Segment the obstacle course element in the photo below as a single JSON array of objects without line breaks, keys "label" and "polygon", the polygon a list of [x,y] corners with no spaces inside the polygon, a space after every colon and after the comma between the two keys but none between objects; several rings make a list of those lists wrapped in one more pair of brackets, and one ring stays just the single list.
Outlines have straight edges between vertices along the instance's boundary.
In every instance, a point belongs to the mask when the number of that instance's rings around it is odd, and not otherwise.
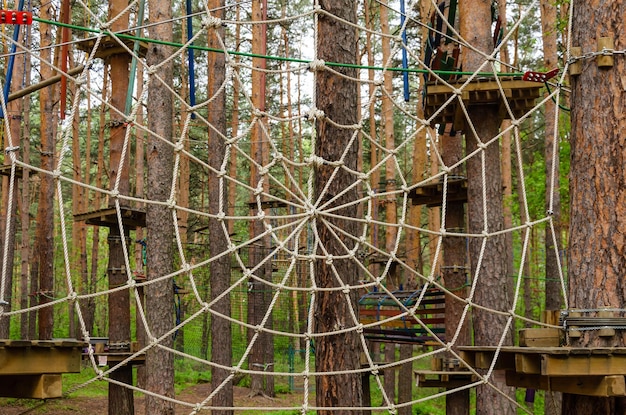
[{"label": "obstacle course element", "polygon": [[411,200],[413,205],[425,205],[429,207],[441,206],[445,192],[447,202],[467,202],[467,179],[463,176],[448,176],[447,180],[444,184],[442,178],[430,181],[422,185],[416,187],[410,191],[408,196]]},{"label": "obstacle course element", "polygon": [[32,13],[27,11],[13,10],[0,10],[0,24],[28,25],[31,25],[33,20],[32,17]]},{"label": "obstacle course element", "polygon": [[86,345],[83,341],[71,340],[0,340],[0,396],[5,397],[44,399],[61,397],[62,391],[62,384],[61,373],[80,373],[81,352]]},{"label": "obstacle course element", "polygon": [[[444,339],[445,325],[445,295],[440,289],[427,289],[421,298],[421,291],[394,291],[391,296],[381,292],[371,292],[366,294],[359,299],[359,310],[360,322],[365,325],[364,330],[366,339],[379,342],[408,343],[413,343],[431,345],[437,345]],[[411,316],[404,308],[411,310],[415,317]]]},{"label": "obstacle course element", "polygon": [[432,82],[427,85],[426,97],[424,110],[426,118],[430,120],[432,125],[439,124],[454,123],[456,131],[464,128],[466,122],[463,107],[467,108],[473,106],[498,106],[500,119],[522,118],[534,108],[536,100],[541,95],[541,89],[544,85],[540,82],[525,81],[520,77],[504,77],[497,79],[493,77],[478,77],[471,80],[461,79],[447,83]]},{"label": "obstacle course element", "polygon": [[[79,221],[85,221],[85,223],[89,225],[110,227],[118,225],[118,217],[116,208],[112,207],[78,214],[74,216],[74,220]],[[132,228],[145,227],[146,214],[144,210],[130,208],[120,207],[120,215],[124,226]]]}]

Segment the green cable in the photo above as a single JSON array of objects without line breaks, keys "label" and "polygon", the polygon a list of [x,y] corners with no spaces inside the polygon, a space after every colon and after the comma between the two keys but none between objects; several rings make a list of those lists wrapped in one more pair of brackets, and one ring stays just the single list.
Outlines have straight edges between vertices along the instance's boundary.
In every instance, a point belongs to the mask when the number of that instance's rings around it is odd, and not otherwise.
[{"label": "green cable", "polygon": [[[473,72],[455,71],[437,70],[393,68],[387,68],[376,66],[367,66],[354,64],[330,62],[325,62],[325,65],[331,67],[339,67],[370,70],[387,70],[393,72],[430,73],[435,73],[441,75],[462,75],[470,76],[476,74]],[[262,58],[270,60],[309,64],[311,60],[257,54],[234,51],[227,51],[219,49],[195,45],[190,45],[186,47],[196,50],[220,53],[227,53],[233,55],[254,58]],[[164,41],[118,33],[113,35],[121,39],[125,39],[181,48],[186,45],[182,43]],[[102,33],[102,30],[89,28],[53,21],[33,17],[34,21],[67,28],[94,33]],[[501,72],[494,75],[501,77],[516,77],[523,76],[524,72],[515,73]],[[478,72],[476,76],[493,76],[494,73],[488,72]]]},{"label": "green cable", "polygon": [[[571,110],[570,108],[566,107],[560,103],[556,101],[556,99],[553,95],[551,98],[554,103],[562,110],[568,112],[572,111]],[[548,94],[551,94],[552,92],[548,82],[544,82],[544,83],[548,91]]]}]

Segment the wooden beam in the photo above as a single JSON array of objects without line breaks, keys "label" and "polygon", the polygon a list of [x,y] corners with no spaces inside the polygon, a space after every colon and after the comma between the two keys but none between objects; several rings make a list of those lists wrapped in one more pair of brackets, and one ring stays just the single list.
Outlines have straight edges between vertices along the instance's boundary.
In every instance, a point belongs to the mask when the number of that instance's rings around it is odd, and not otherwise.
[{"label": "wooden beam", "polygon": [[40,375],[24,375],[0,376],[0,396],[4,397],[19,398],[41,399],[58,398],[62,396],[62,380],[60,374],[42,374]]},{"label": "wooden beam", "polygon": [[563,330],[555,328],[528,328],[519,330],[519,345],[522,347],[559,347],[565,340],[565,334]]},{"label": "wooden beam", "polygon": [[86,346],[84,342],[72,341],[14,341],[6,340],[0,342],[0,375],[36,375],[47,374],[76,373],[80,372],[82,348]]},{"label": "wooden beam", "polygon": [[[44,88],[54,84],[60,81],[66,75],[60,74],[62,75],[56,75],[40,82],[13,93],[8,96],[8,100],[9,102],[23,97]],[[78,66],[78,67],[71,69],[67,72],[67,76],[74,76],[80,73],[84,70],[84,66]]]},{"label": "wooden beam", "polygon": [[517,373],[514,371],[506,371],[506,381],[507,385],[516,387],[537,389],[582,395],[607,397],[614,396],[626,396],[626,391],[624,376],[619,375],[601,376],[583,376],[561,377],[552,377],[535,374],[529,374]]},{"label": "wooden beam", "polygon": [[611,375],[622,375],[626,374],[626,355],[574,355],[570,354],[569,356],[559,356],[543,355],[542,362],[541,374],[548,376],[588,376]]}]

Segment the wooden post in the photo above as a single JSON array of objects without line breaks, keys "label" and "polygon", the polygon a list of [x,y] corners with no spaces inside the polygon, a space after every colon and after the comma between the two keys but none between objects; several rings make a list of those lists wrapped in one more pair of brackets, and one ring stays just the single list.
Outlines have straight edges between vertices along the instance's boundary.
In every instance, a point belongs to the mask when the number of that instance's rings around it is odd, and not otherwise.
[{"label": "wooden post", "polygon": [[[122,152],[126,130],[126,125],[123,116],[129,81],[129,70],[130,56],[125,53],[111,55],[107,60],[110,69],[111,91],[110,103],[117,111],[109,111],[110,151],[109,168],[110,188],[114,187],[119,176],[119,194],[128,194],[130,186],[129,179],[129,163],[130,157],[128,152],[122,161]],[[109,348],[114,347],[119,351],[130,351],[131,332],[130,327],[130,300],[128,291],[123,290],[110,294],[108,299],[109,313]],[[129,234],[127,228],[121,235],[119,227],[115,222],[109,229],[109,257],[108,274],[110,287],[115,287],[125,283],[128,277],[129,270],[125,269],[124,252],[122,248],[122,236],[129,242]],[[115,383],[109,383],[109,404],[108,411],[109,415],[134,415],[134,402],[132,390]],[[129,18],[128,11],[119,17],[128,3],[123,0],[112,0],[109,4],[109,19],[116,18],[111,26],[113,32],[124,30],[128,28]],[[111,378],[126,384],[132,384],[132,365],[126,365],[111,373]],[[109,206],[114,206],[114,200],[109,200]]]}]

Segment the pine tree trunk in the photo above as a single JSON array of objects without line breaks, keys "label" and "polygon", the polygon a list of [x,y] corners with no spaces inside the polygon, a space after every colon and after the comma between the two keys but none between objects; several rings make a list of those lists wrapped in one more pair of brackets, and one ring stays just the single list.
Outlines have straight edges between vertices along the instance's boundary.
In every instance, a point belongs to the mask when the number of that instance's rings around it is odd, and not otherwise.
[{"label": "pine tree trunk", "polygon": [[[170,197],[173,167],[173,149],[171,143],[163,141],[172,139],[173,133],[173,120],[171,116],[173,108],[173,98],[168,88],[173,82],[173,62],[163,63],[171,56],[172,48],[163,45],[151,44],[146,58],[148,65],[160,65],[148,82],[148,99],[147,103],[148,127],[155,134],[148,137],[147,156],[147,198],[152,201],[167,201]],[[171,211],[167,206],[148,204],[146,214],[147,242],[147,276],[148,282],[173,272],[173,248],[174,226]],[[172,312],[174,302],[173,279],[164,279],[158,282],[153,282],[146,287],[146,317],[152,335],[160,337],[173,328],[174,319]],[[172,353],[160,348],[150,348],[146,354],[146,389],[159,395],[174,398],[174,361]],[[150,28],[150,38],[172,43],[173,37],[172,26],[169,22],[172,17],[171,5],[158,0],[149,0],[149,21],[162,23]],[[146,399],[146,414],[165,415],[174,414],[173,403],[147,394]],[[163,347],[173,347],[173,336],[169,335],[159,341]]]},{"label": "pine tree trunk", "polygon": [[[258,267],[255,273],[256,278],[251,278],[249,285],[248,324],[259,325],[265,316],[272,296],[272,289],[262,280],[271,280],[272,262],[266,257],[270,251],[270,240],[269,235],[258,240],[250,248],[250,267]],[[260,372],[251,376],[251,395],[259,395],[274,396],[273,377],[265,375],[265,371],[273,371],[273,340],[271,334],[261,330],[257,333],[249,329],[248,338],[250,342],[255,335],[259,335],[249,355],[249,366],[251,370]],[[267,194],[268,188],[268,179],[260,174],[261,166],[266,165],[269,160],[269,146],[267,142],[268,138],[261,125],[267,123],[264,118],[260,117],[252,129],[251,136],[251,156],[255,163],[251,166],[250,173],[251,187],[259,188],[259,183],[263,180],[262,188]],[[265,111],[266,93],[266,77],[263,71],[266,65],[265,58],[253,58],[253,67],[261,69],[252,71],[252,87],[251,100],[254,107],[261,111]],[[252,29],[252,50],[255,55],[262,56],[266,54],[266,24],[255,24]],[[253,0],[251,7],[253,21],[265,21],[267,14],[267,0]],[[256,238],[265,231],[263,220],[257,219],[250,223],[250,238]],[[250,199],[250,216],[255,216],[259,213],[256,197]],[[272,325],[271,315],[263,327],[271,329]]]},{"label": "pine tree trunk", "polygon": [[[225,78],[225,59],[223,54],[211,53],[209,57],[208,67],[212,69],[208,87],[208,96],[214,99],[208,109],[208,120],[213,128],[208,131],[208,144],[210,149],[208,162],[216,171],[220,171],[224,160],[227,156],[225,143],[219,135],[226,135],[226,99],[223,91],[216,96]],[[227,367],[232,366],[232,344],[231,323],[215,314],[211,315],[211,359],[214,363]],[[211,301],[226,292],[230,284],[230,255],[226,255],[210,263],[210,279]],[[220,392],[213,398],[212,404],[216,406],[233,407],[233,385],[231,380],[223,384],[229,375],[229,370],[213,367],[211,383],[212,389],[220,388]],[[209,211],[210,215],[226,214],[219,209],[225,202],[221,199],[226,197],[227,182],[219,178],[214,172],[209,172],[208,182],[209,196]],[[228,249],[228,242],[222,222],[215,217],[209,217],[210,252],[212,257],[219,256]],[[221,315],[231,316],[231,305],[230,296],[225,296],[211,308]],[[209,47],[219,48],[218,38],[224,39],[225,31],[223,27],[218,27],[209,32]],[[224,0],[215,0],[210,3],[210,7],[216,9],[215,16],[223,19]],[[233,410],[212,410],[213,415],[228,415],[233,414]]]},{"label": "pine tree trunk", "polygon": [[[6,267],[6,278],[3,285],[3,296],[0,300],[4,300],[9,303],[1,306],[4,312],[9,312],[15,303],[12,298],[13,288],[13,282],[14,256],[16,244],[16,225],[19,181],[16,174],[14,180],[12,193],[10,187],[10,177],[6,176],[2,177],[2,225],[0,229],[2,240],[5,244],[0,252],[1,266]],[[22,128],[23,100],[19,99],[7,103],[7,112],[4,116],[8,121],[11,137],[10,141],[7,133],[4,138],[4,148],[9,148],[17,146],[21,146]],[[15,91],[21,87],[24,72],[25,58],[23,54],[16,54],[11,90]],[[0,339],[10,337],[10,318],[5,317],[0,319]],[[3,160],[5,165],[11,165],[11,157],[7,152]],[[21,28],[19,41],[23,42],[25,28]],[[6,227],[10,228],[7,235]],[[6,251],[6,260],[3,259]],[[8,205],[11,198],[11,206]]]},{"label": "pine tree trunk", "polygon": [[[129,55],[121,53],[110,56],[107,60],[110,72],[111,88],[110,105],[118,111],[109,110],[109,185],[111,189],[116,188],[120,194],[129,195],[129,152],[122,156],[126,130],[125,118],[118,112],[124,113],[126,94],[129,83]],[[108,342],[110,350],[114,347],[121,351],[130,351],[131,332],[130,325],[130,297],[127,291],[122,290],[108,294],[109,314],[109,337]],[[109,256],[108,271],[110,288],[118,287],[127,281],[128,275],[126,269],[122,241],[124,237],[128,245],[131,238],[128,228],[121,233],[118,224],[109,227],[108,243],[109,247]],[[132,390],[115,383],[109,383],[109,414],[129,415],[134,413],[134,400]],[[120,15],[126,6],[124,0],[114,0],[109,5],[109,18],[120,17],[111,25],[111,30],[127,30],[129,19],[128,13]],[[127,384],[133,384],[132,366],[126,365],[113,372],[111,376],[114,380]],[[121,206],[127,206],[128,202],[122,199],[119,202]],[[115,201],[112,197],[109,201],[109,206],[114,206]]]},{"label": "pine tree trunk", "polygon": [[[467,162],[468,190],[468,223],[470,233],[480,234],[485,230],[490,233],[504,229],[502,190],[502,182],[499,144],[497,142],[490,145]],[[473,279],[478,278],[475,300],[478,305],[492,309],[503,311],[510,309],[508,287],[508,277],[510,273],[508,266],[505,235],[498,235],[487,238],[470,238],[469,249]],[[470,44],[478,50],[490,54],[494,48],[491,31],[491,1],[483,0],[460,1],[460,34]],[[476,136],[470,128],[465,129],[467,154],[479,149],[479,144],[489,141],[499,133],[500,123],[497,108],[482,106],[475,106],[468,109],[470,121],[474,125]],[[505,339],[504,344],[512,344],[512,331],[505,333],[506,317],[475,308],[473,312],[475,345],[497,345],[504,333]],[[482,385],[477,388],[476,409],[478,414],[489,414],[500,415],[516,413],[513,404],[490,386]],[[466,47],[462,52],[463,70],[468,71],[478,70],[486,59]],[[490,379],[494,386],[514,400],[514,389],[492,375]],[[476,264],[485,243],[485,254],[481,264]],[[482,70],[489,71],[494,70],[489,66],[485,66]],[[481,179],[484,167],[485,180]],[[484,203],[487,211],[485,216]]]},{"label": "pine tree trunk", "polygon": [[[51,174],[40,174],[39,200],[36,221],[37,222],[35,247],[39,285],[37,293],[40,305],[50,302],[53,294],[53,265],[54,261],[53,252],[54,218],[53,198],[54,194],[53,180]],[[55,87],[51,86],[40,91],[40,120],[41,168],[50,172],[54,171],[55,129]],[[39,310],[38,321],[39,339],[47,340],[52,338],[53,324],[53,307],[44,307]],[[49,48],[52,44],[52,29],[50,25],[42,23],[40,29],[41,60],[50,62],[52,55]],[[46,79],[53,75],[53,70],[48,64],[42,64],[40,68],[41,78]],[[45,7],[41,18],[54,20],[55,17],[51,7]]]},{"label": "pine tree trunk", "polygon": [[[21,265],[20,263],[21,275],[20,290],[22,293],[20,300],[20,309],[27,309],[30,305],[30,296],[25,294],[29,292],[29,265],[31,258],[31,239],[29,231],[31,220],[29,209],[31,201],[30,192],[30,170],[24,167],[22,175],[20,220],[21,224],[21,248],[20,253]],[[29,326],[29,321],[31,313],[23,313],[20,317],[20,339],[30,339]],[[23,99],[23,125],[24,131],[30,131],[30,117],[31,103],[29,99]],[[26,163],[30,163],[30,134],[24,134],[22,140],[23,151],[22,155],[23,159]],[[26,53],[25,60],[25,87],[30,86],[32,64],[30,55]],[[31,34],[30,27],[24,29],[30,39]]]},{"label": "pine tree trunk", "polygon": [[[626,241],[624,235],[626,224],[625,204],[626,196],[626,162],[624,152],[626,137],[623,132],[626,128],[626,91],[624,87],[624,74],[626,70],[626,61],[623,56],[616,55],[613,67],[599,68],[597,59],[582,60],[582,74],[572,77],[571,108],[570,228],[568,264],[569,294],[569,307],[585,309],[606,308],[623,308],[626,301],[624,289],[624,270],[626,266]],[[626,14],[626,3],[622,1],[578,0],[573,3],[573,20],[572,45],[581,47],[584,53],[596,51],[598,37],[612,37],[615,50],[626,50],[626,33],[623,29],[623,18]],[[605,398],[563,394],[563,413],[590,414],[604,414],[623,413],[626,406],[623,398]],[[598,331],[584,331],[579,340],[572,339],[571,345],[579,347],[625,347],[625,334],[619,331],[615,337],[598,337]]]},{"label": "pine tree trunk", "polygon": [[[443,262],[442,273],[446,289],[450,291],[445,300],[445,319],[446,323],[445,336],[445,342],[451,342],[458,331],[458,336],[455,342],[455,346],[470,345],[470,332],[469,315],[462,320],[465,304],[456,297],[463,299],[467,297],[466,243],[465,238],[456,236],[445,236],[443,240]],[[463,156],[463,146],[461,134],[450,133],[442,135],[442,160],[447,167],[457,163]],[[445,227],[448,232],[457,233],[465,233],[465,209],[464,202],[448,202],[446,208]],[[446,396],[446,414],[453,415],[464,415],[469,414],[469,390],[467,389]],[[463,171],[454,171],[452,175],[462,175]]]},{"label": "pine tree trunk", "polygon": [[[328,118],[341,125],[351,125],[357,122],[356,99],[358,92],[356,83],[333,74],[328,71],[318,71],[316,85],[316,106]],[[356,34],[354,28],[324,14],[320,14],[318,22],[318,58],[328,62],[342,62],[351,64],[356,62]],[[316,338],[316,372],[355,370],[359,368],[359,337],[355,331]],[[354,326],[349,309],[357,309],[356,292],[352,289],[348,295],[339,291],[318,291],[315,296],[315,333],[324,333]],[[362,407],[361,374],[357,373],[316,376],[316,401],[318,406],[327,408],[340,407]],[[336,127],[324,119],[317,119],[316,155],[332,162],[339,161],[345,153],[344,164],[351,169],[355,169],[357,164],[357,146],[356,141],[349,145],[353,131]],[[324,288],[339,287],[334,272],[342,278],[344,284],[356,285],[357,267],[354,259],[342,259],[334,258],[331,264],[322,259],[315,263],[316,285]],[[356,178],[340,168],[331,180],[331,176],[336,170],[331,166],[323,164],[315,167],[315,200],[321,199],[322,204],[333,198],[348,187]],[[320,6],[330,14],[350,22],[356,22],[355,5],[352,0],[338,0],[331,2],[323,1]],[[333,212],[345,218],[328,217],[324,218],[345,232],[356,236],[357,230],[356,223],[348,218],[356,216],[358,206],[352,205]],[[335,255],[347,254],[327,227],[319,219],[316,223],[320,242],[328,253]],[[329,206],[342,205],[357,199],[356,189],[346,192]],[[319,415],[342,414],[360,414],[360,411],[327,410],[318,411]],[[356,70],[349,68],[335,68],[350,77],[356,77]],[[355,244],[353,240],[342,237],[344,243],[350,248]],[[318,250],[318,255],[323,255],[322,251]]]}]

